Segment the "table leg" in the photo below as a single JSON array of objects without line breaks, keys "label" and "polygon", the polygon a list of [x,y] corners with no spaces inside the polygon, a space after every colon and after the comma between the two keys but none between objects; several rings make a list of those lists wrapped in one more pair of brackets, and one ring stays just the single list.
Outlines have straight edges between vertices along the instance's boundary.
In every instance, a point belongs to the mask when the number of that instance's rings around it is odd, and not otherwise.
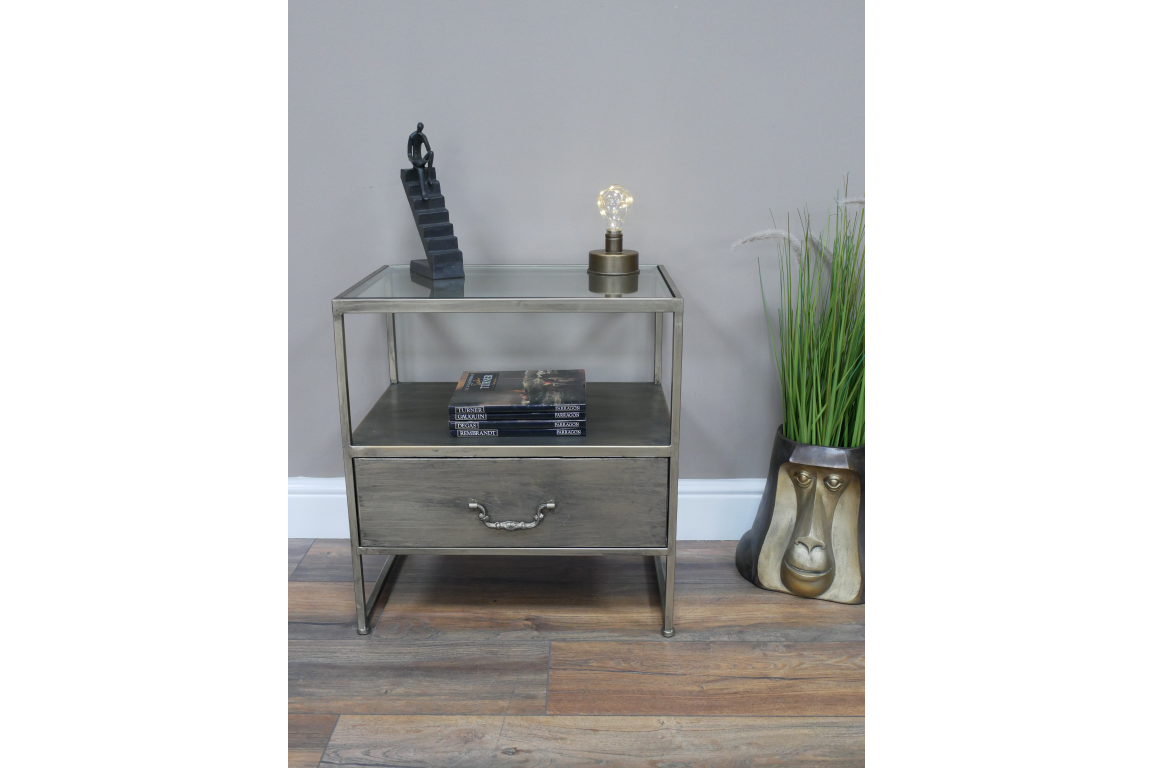
[{"label": "table leg", "polygon": [[349,521],[350,541],[353,567],[354,591],[358,633],[367,635],[370,631],[367,625],[367,615],[363,585],[362,559],[358,549],[359,545],[357,503],[353,461],[350,454],[351,436],[350,411],[350,399],[348,385],[344,314],[334,313],[333,318],[337,373],[338,395],[342,441],[342,447]]},{"label": "table leg", "polygon": [[655,313],[654,336],[654,374],[653,382],[658,384],[661,383],[662,373],[663,313]]},{"label": "table leg", "polygon": [[671,411],[670,433],[672,449],[669,467],[668,555],[666,559],[665,579],[664,626],[661,633],[666,637],[672,637],[674,633],[673,621],[676,547],[677,543],[678,467],[681,396],[683,386],[682,377],[683,312],[675,312],[673,316]]},{"label": "table leg", "polygon": [[397,342],[396,336],[395,321],[395,313],[386,313],[386,319],[388,358],[390,383],[394,384],[398,383]]}]

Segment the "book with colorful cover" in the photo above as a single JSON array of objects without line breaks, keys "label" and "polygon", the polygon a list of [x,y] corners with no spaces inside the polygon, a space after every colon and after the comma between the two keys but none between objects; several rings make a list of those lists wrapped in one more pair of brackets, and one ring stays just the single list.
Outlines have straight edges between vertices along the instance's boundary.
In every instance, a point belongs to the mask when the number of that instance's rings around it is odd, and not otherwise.
[{"label": "book with colorful cover", "polygon": [[449,415],[531,412],[535,414],[551,412],[554,418],[561,414],[586,411],[586,386],[584,369],[566,370],[492,371],[464,372],[449,403]]},{"label": "book with colorful cover", "polygon": [[512,436],[584,436],[587,432],[585,428],[575,429],[534,429],[530,430],[520,429],[512,430],[489,428],[481,429],[450,429],[449,433],[452,438],[465,437],[489,437]]}]

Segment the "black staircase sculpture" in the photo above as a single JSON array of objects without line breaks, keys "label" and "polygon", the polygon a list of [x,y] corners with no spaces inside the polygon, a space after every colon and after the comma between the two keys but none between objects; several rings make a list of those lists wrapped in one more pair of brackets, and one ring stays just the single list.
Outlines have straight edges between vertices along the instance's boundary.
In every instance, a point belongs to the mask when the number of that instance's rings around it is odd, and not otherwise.
[{"label": "black staircase sculpture", "polygon": [[[409,137],[408,155],[413,167],[401,170],[401,177],[407,198],[414,217],[425,253],[426,259],[415,259],[410,262],[410,270],[412,274],[433,280],[464,277],[463,257],[458,245],[436,174],[436,170],[432,165],[434,155],[422,131],[424,125],[419,122],[416,132]],[[421,156],[421,144],[428,150],[426,155]]]}]

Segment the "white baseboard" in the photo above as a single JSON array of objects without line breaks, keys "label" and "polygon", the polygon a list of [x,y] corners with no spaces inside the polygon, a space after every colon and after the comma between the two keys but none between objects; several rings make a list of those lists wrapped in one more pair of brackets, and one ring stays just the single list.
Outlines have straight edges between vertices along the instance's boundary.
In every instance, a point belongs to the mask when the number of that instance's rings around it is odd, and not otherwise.
[{"label": "white baseboard", "polygon": [[350,538],[349,526],[345,477],[324,478],[296,477],[288,479],[288,538]]},{"label": "white baseboard", "polygon": [[[678,484],[679,494],[677,540],[737,540],[751,527],[765,484],[764,478],[741,478],[737,479],[681,479]],[[288,479],[288,537],[293,538],[349,538],[347,505],[344,478],[314,478],[299,477]]]},{"label": "white baseboard", "polygon": [[680,479],[678,486],[677,540],[736,540],[749,530],[755,517],[767,481],[763,478],[738,478],[734,479]]}]

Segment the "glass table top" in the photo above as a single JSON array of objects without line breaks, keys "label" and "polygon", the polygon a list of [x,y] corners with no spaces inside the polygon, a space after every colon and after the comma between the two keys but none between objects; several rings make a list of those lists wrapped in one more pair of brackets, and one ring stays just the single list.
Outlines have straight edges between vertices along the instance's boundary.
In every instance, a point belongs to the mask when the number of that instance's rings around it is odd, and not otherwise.
[{"label": "glass table top", "polygon": [[655,265],[642,265],[638,274],[626,276],[590,275],[584,265],[465,265],[465,278],[433,281],[411,274],[407,265],[390,266],[342,294],[339,299],[519,298],[577,298],[616,297],[665,299],[675,297]]}]

